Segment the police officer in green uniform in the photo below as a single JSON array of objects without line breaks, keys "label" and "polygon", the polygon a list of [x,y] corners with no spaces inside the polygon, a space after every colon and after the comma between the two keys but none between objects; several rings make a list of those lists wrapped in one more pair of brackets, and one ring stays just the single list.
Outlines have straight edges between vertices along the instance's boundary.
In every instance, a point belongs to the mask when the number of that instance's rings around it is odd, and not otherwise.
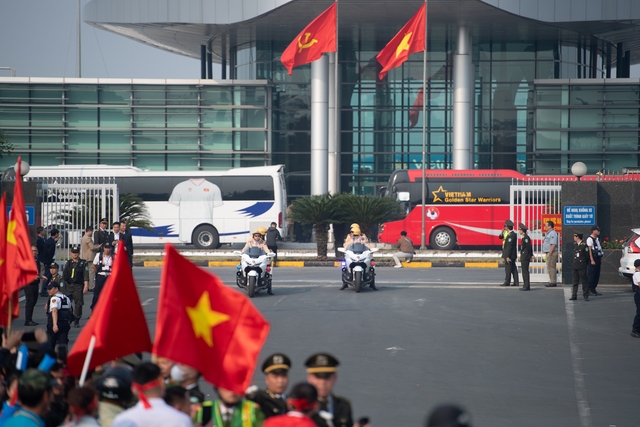
[{"label": "police officer in green uniform", "polygon": [[505,260],[505,281],[499,286],[509,286],[511,281],[511,276],[513,276],[513,284],[510,286],[519,286],[518,273],[516,264],[517,256],[517,235],[513,229],[514,223],[510,220],[505,220],[505,228],[509,231],[503,242],[502,258]]},{"label": "police officer in green uniform", "polygon": [[59,273],[59,266],[56,262],[52,262],[48,267],[49,269],[51,278],[45,282],[43,288],[46,291],[47,284],[54,282],[58,283],[60,290],[64,293],[66,290],[62,276]]},{"label": "police officer in green uniform", "polygon": [[268,357],[264,362],[262,366],[262,370],[265,375],[266,390],[261,390],[256,386],[252,386],[247,389],[246,397],[259,405],[266,418],[279,415],[285,415],[287,411],[286,397],[285,394],[288,384],[288,374],[291,367],[291,361],[287,356],[281,353],[277,353]]},{"label": "police officer in green uniform", "polygon": [[320,405],[320,412],[314,414],[312,418],[318,427],[353,427],[353,423],[352,410],[350,401],[342,397],[337,396],[332,393],[334,385],[337,380],[337,368],[340,362],[333,356],[326,353],[318,353],[311,356],[306,360],[305,365],[307,368],[307,381],[317,388]]},{"label": "police officer in green uniform", "polygon": [[195,417],[195,422],[205,427],[261,427],[264,420],[264,415],[258,404],[249,400],[243,399],[243,396],[222,388],[214,388],[220,398],[214,401],[207,401],[203,402]]},{"label": "police officer in green uniform", "polygon": [[88,293],[89,277],[89,268],[87,262],[79,257],[80,249],[78,246],[72,246],[71,251],[72,259],[68,260],[64,266],[62,276],[66,287],[65,294],[73,301],[75,319],[73,323],[74,327],[79,327],[79,321],[82,315],[82,308],[84,304],[84,294]]},{"label": "police officer in green uniform", "polygon": [[520,260],[521,264],[523,283],[523,288],[520,288],[521,291],[530,291],[530,284],[529,265],[533,258],[533,251],[532,247],[531,240],[527,233],[528,229],[523,223],[519,223],[519,228],[521,236]]},{"label": "police officer in green uniform", "polygon": [[587,281],[587,268],[589,261],[589,248],[583,240],[583,233],[574,233],[574,254],[572,266],[572,274],[573,284],[571,300],[577,300],[577,294],[579,282],[582,282],[583,295],[584,301],[589,301],[589,289]]}]

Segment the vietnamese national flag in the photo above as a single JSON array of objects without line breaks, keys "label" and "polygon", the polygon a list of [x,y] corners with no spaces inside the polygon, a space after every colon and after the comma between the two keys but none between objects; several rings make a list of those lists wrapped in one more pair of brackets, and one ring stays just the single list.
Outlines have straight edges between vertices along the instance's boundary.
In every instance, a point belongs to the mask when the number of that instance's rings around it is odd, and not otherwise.
[{"label": "vietnamese national flag", "polygon": [[[6,278],[5,274],[6,270],[6,239],[2,239],[0,242],[0,326],[4,327],[8,326],[8,320],[9,316],[8,311],[8,296],[5,292],[6,286]],[[0,236],[6,236],[7,229],[6,206],[6,195],[4,192],[0,201]],[[16,318],[19,317],[19,302],[18,293],[16,292],[12,294],[12,318]]]},{"label": "vietnamese national flag", "polygon": [[245,295],[224,285],[218,277],[200,268],[179,254],[172,245],[165,245],[165,263],[162,272],[154,348],[153,353],[187,365],[198,370],[207,381],[217,386],[243,395],[250,383],[258,355],[268,335],[269,324]]},{"label": "vietnamese national flag", "polygon": [[426,3],[424,3],[418,11],[385,47],[380,51],[376,57],[378,61],[383,67],[379,74],[379,79],[382,80],[390,70],[399,66],[406,61],[411,54],[424,51],[426,48]]},{"label": "vietnamese national flag", "polygon": [[[92,336],[96,337],[95,347],[89,366],[90,370],[105,363],[133,353],[150,352],[152,345],[147,324],[127,256],[116,256],[112,273],[108,278],[90,318],[67,357],[68,372],[77,377],[81,374],[84,362]],[[123,241],[119,240],[118,245],[124,245]]]},{"label": "vietnamese national flag", "polygon": [[22,287],[30,283],[40,275],[36,266],[31,248],[31,244],[26,216],[26,210],[24,202],[20,169],[21,159],[18,157],[18,168],[16,171],[16,177],[11,212],[7,226],[6,241],[6,249],[5,292],[10,295],[17,291]]},{"label": "vietnamese national flag", "polygon": [[281,56],[281,61],[287,70],[290,76],[294,67],[312,62],[317,60],[326,52],[336,52],[336,34],[337,4],[334,3],[306,27],[302,31],[290,44],[284,51]]}]

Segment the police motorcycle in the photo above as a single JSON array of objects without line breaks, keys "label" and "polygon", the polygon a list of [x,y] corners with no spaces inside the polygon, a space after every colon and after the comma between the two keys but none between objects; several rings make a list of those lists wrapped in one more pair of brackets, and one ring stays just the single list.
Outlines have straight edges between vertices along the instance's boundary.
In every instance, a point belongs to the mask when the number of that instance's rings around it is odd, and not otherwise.
[{"label": "police motorcycle", "polygon": [[259,247],[251,247],[243,252],[234,250],[234,254],[241,256],[240,264],[237,265],[236,282],[238,287],[246,290],[249,297],[253,298],[255,294],[262,290],[270,290],[272,283],[272,269],[271,264],[272,260],[275,256],[275,253],[267,253]]},{"label": "police motorcycle", "polygon": [[368,248],[364,243],[355,243],[346,248],[341,247],[337,250],[345,254],[344,259],[341,264],[342,268],[342,277],[343,287],[350,286],[354,287],[356,293],[360,292],[363,286],[369,286],[375,290],[375,263],[373,260],[373,253],[379,250],[376,248]]}]

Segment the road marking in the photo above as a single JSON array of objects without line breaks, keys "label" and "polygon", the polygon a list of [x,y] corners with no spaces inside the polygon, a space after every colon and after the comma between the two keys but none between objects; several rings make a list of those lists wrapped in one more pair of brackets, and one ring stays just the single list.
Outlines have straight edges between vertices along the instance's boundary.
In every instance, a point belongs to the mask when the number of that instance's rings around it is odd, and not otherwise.
[{"label": "road marking", "polygon": [[403,351],[404,349],[400,347],[396,346],[394,346],[392,347],[387,348],[384,350],[390,351],[390,355],[393,356],[399,351]]},{"label": "road marking", "polygon": [[577,328],[575,319],[574,306],[575,302],[569,300],[572,291],[568,287],[564,289],[565,306],[569,338],[570,351],[572,362],[576,399],[581,427],[592,427],[592,422],[590,409],[588,401],[586,382],[582,371],[581,360],[581,353],[578,344]]},{"label": "road marking", "polygon": [[417,302],[420,307],[424,306],[425,302],[426,301],[428,301],[424,298],[419,298],[421,299],[414,300]]},{"label": "road marking", "polygon": [[274,303],[274,306],[276,306],[286,298],[286,296],[283,296]]},{"label": "road marking", "polygon": [[[382,285],[391,285],[386,287],[396,289],[490,289],[508,292],[510,288],[513,291],[517,291],[519,287],[500,287],[496,285],[479,284],[462,282],[449,284],[416,282],[416,285],[410,282],[399,285],[398,282],[386,282],[376,281],[376,285],[379,287]],[[336,281],[304,280],[296,280],[286,281],[282,281],[274,282],[274,289],[303,288],[330,288],[334,287],[338,288],[342,285]],[[149,289],[158,289],[160,284],[150,285],[140,285],[138,281],[138,288]],[[553,292],[558,289],[563,289],[561,288],[545,289],[544,292]],[[237,287],[230,282],[225,285],[233,288]],[[153,284],[158,282],[149,282]]]},{"label": "road marking", "polygon": [[155,299],[153,298],[149,298],[140,304],[143,306],[146,306],[147,305],[152,301]]}]

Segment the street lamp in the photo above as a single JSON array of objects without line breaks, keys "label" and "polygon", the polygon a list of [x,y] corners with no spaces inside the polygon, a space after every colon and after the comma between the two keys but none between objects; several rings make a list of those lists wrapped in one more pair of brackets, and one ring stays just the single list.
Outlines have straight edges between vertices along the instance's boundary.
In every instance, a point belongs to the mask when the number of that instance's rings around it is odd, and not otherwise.
[{"label": "street lamp", "polygon": [[582,162],[577,162],[572,165],[571,170],[572,174],[577,177],[578,181],[580,181],[581,177],[585,176],[587,172],[587,166]]},{"label": "street lamp", "polygon": [[[22,160],[21,159],[20,166],[20,173],[21,177],[23,177],[28,174],[30,170],[30,166],[26,161]],[[18,164],[17,162],[14,166],[14,170],[17,176]]]}]

